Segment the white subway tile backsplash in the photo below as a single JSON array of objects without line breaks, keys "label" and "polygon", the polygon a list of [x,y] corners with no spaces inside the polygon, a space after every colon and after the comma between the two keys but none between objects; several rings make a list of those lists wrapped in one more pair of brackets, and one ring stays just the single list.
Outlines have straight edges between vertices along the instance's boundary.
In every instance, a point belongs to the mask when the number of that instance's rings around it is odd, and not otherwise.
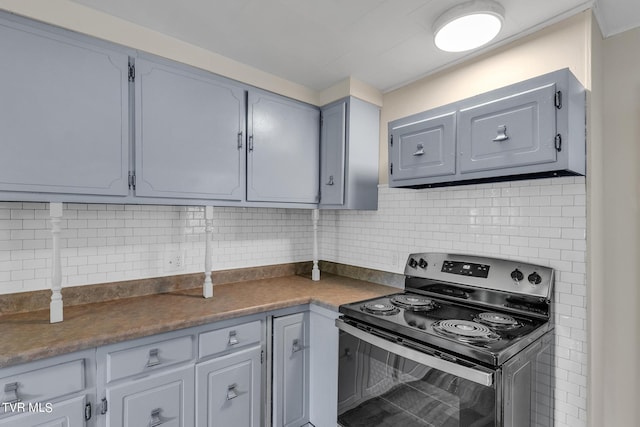
[{"label": "white subway tile backsplash", "polygon": [[[89,284],[204,271],[204,207],[191,207],[83,204],[65,204],[62,223],[61,241],[64,286]],[[214,270],[303,261],[311,259],[311,214],[307,211],[274,209],[214,208]],[[38,203],[0,202],[0,294],[42,289],[47,288],[50,275],[51,237],[48,204]],[[168,271],[165,267],[163,255],[166,247],[183,252],[185,263],[181,269]]]}]

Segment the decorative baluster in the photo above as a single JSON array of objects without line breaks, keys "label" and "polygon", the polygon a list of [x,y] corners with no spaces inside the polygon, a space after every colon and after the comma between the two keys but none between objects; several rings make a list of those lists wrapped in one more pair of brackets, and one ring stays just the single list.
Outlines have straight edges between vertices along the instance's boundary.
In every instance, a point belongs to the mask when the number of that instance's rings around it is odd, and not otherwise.
[{"label": "decorative baluster", "polygon": [[318,257],[319,259],[318,250],[318,232],[319,210],[315,208],[312,212],[313,232],[313,257],[312,280],[315,281],[320,281],[320,271],[318,265]]},{"label": "decorative baluster", "polygon": [[60,243],[60,238],[61,222],[63,214],[63,207],[62,203],[50,203],[50,213],[52,240],[52,278],[51,287],[52,293],[50,305],[50,323],[63,322],[63,304],[61,291],[62,285],[61,260]]},{"label": "decorative baluster", "polygon": [[205,206],[205,230],[206,234],[205,249],[205,277],[203,285],[203,298],[211,298],[213,295],[212,268],[212,253],[211,243],[213,228],[213,206]]}]

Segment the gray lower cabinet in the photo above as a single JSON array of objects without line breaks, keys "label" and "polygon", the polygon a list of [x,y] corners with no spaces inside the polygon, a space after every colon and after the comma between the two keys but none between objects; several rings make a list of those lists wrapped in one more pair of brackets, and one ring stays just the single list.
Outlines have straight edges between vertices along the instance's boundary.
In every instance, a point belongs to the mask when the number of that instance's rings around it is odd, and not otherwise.
[{"label": "gray lower cabinet", "polygon": [[6,368],[0,370],[0,393],[2,404],[0,408],[0,427],[31,427],[44,426],[77,427],[86,426],[92,412],[90,404],[95,395],[95,377],[92,373],[95,368],[94,352],[90,350]]},{"label": "gray lower cabinet", "polygon": [[302,312],[274,318],[273,323],[273,362],[272,426],[277,427],[299,427],[305,425],[309,420],[309,312]]},{"label": "gray lower cabinet", "polygon": [[73,398],[67,399],[48,406],[43,404],[22,414],[0,419],[0,427],[80,427],[86,425],[84,413],[87,400],[85,396],[78,396]]},{"label": "gray lower cabinet", "polygon": [[225,427],[229,426],[246,427],[259,427],[261,422],[261,347],[257,345],[252,347],[196,364],[196,426],[201,427]]},{"label": "gray lower cabinet", "polygon": [[586,174],[585,90],[569,69],[563,69],[419,114],[389,122],[389,181],[391,187],[414,187],[503,180],[570,175],[582,175]]},{"label": "gray lower cabinet", "polygon": [[10,200],[23,199],[19,194],[41,193],[40,200],[51,200],[55,194],[122,196],[128,195],[129,142],[128,55],[122,48],[118,49],[109,44],[41,24],[25,23],[24,19],[8,18],[0,20],[0,77],[0,168],[0,191],[5,192],[3,199]]},{"label": "gray lower cabinet", "polygon": [[181,427],[194,427],[194,372],[192,364],[180,368],[157,372],[139,379],[124,382],[118,385],[110,386],[106,388],[106,397],[108,404],[105,421],[105,425],[109,427],[140,426],[158,426],[163,425]]},{"label": "gray lower cabinet", "polygon": [[318,204],[319,170],[319,125],[320,113],[318,108],[263,91],[252,89],[248,92],[247,201],[256,202],[281,202]]},{"label": "gray lower cabinet", "polygon": [[322,107],[320,164],[320,207],[331,209],[348,209],[377,210],[378,193],[379,107],[353,97],[349,97]]},{"label": "gray lower cabinet", "polygon": [[243,201],[245,194],[245,89],[238,85],[209,73],[175,63],[148,56],[139,55],[135,59],[135,164],[135,195],[139,197],[159,197]]},{"label": "gray lower cabinet", "polygon": [[194,410],[195,380],[194,376],[195,338],[191,331],[180,331],[97,348],[97,383],[99,404],[96,409],[99,425],[104,427],[149,426],[163,424],[184,427],[194,427]]}]

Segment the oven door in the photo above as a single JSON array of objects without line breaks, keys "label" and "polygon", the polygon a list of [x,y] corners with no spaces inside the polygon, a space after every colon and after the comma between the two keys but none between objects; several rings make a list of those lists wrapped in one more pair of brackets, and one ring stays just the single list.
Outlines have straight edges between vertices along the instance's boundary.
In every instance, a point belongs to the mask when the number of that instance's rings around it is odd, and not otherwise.
[{"label": "oven door", "polygon": [[340,330],[339,349],[338,405],[338,425],[344,427],[415,427],[420,426],[445,427],[494,427],[498,425],[498,399],[495,384],[499,382],[499,372],[448,356],[439,355],[434,351],[400,343],[381,331],[366,331],[337,318],[336,325]]}]

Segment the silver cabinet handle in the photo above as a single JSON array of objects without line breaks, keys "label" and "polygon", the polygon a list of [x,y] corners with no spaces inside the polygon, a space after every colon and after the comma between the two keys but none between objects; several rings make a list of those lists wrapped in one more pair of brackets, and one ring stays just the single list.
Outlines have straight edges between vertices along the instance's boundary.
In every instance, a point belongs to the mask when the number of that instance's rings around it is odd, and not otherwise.
[{"label": "silver cabinet handle", "polygon": [[298,352],[305,350],[309,346],[305,346],[301,344],[299,339],[294,339],[292,345],[292,349],[291,351],[292,355]]},{"label": "silver cabinet handle", "polygon": [[424,148],[423,144],[417,144],[416,150],[417,151],[412,154],[414,156],[420,156],[425,154]]},{"label": "silver cabinet handle", "polygon": [[496,142],[501,142],[509,140],[509,136],[506,133],[507,129],[506,125],[499,125],[497,129],[497,136],[491,141]]},{"label": "silver cabinet handle", "polygon": [[22,401],[18,394],[18,389],[19,385],[18,382],[12,382],[14,383],[9,383],[5,385],[4,391],[6,396],[11,399],[4,402],[12,404],[17,403]]},{"label": "silver cabinet handle", "polygon": [[254,147],[253,135],[251,135],[249,136],[248,147],[249,151],[253,151]]},{"label": "silver cabinet handle", "polygon": [[229,385],[228,387],[226,399],[229,401],[239,396],[239,394],[236,389],[237,389],[237,384],[234,383],[234,384]]},{"label": "silver cabinet handle", "polygon": [[238,136],[237,143],[237,147],[238,149],[242,149],[243,145],[243,133],[242,131],[238,133],[237,138]]},{"label": "silver cabinet handle", "polygon": [[229,331],[228,346],[233,346],[238,344],[239,342],[239,340],[237,338],[237,334],[235,330]]},{"label": "silver cabinet handle", "polygon": [[329,175],[329,179],[327,183],[326,184],[326,185],[330,185],[330,186],[334,185],[334,178],[332,174],[330,177]]},{"label": "silver cabinet handle", "polygon": [[150,368],[161,364],[162,363],[158,357],[159,351],[157,348],[152,348],[154,349],[149,350],[149,355],[146,367]]},{"label": "silver cabinet handle", "polygon": [[161,408],[156,408],[151,411],[151,420],[149,424],[149,427],[155,427],[160,425],[164,423],[165,422],[161,420],[160,414],[162,410]]}]

